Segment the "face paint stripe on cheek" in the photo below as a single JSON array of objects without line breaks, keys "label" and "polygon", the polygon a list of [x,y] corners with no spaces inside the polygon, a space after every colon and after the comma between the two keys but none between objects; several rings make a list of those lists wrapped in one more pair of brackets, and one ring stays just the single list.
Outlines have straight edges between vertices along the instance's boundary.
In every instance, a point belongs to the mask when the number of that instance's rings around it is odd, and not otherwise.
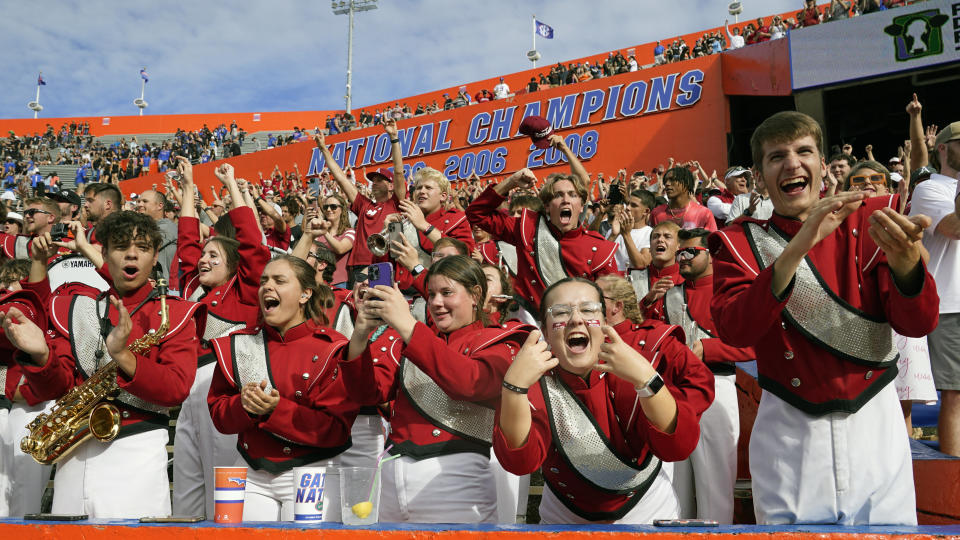
[{"label": "face paint stripe on cheek", "polygon": [[557,330],[565,328],[568,324],[567,322],[554,322],[551,327],[555,330]]},{"label": "face paint stripe on cheek", "polygon": [[591,320],[585,320],[585,325],[589,327],[599,327],[602,325],[601,324],[599,320],[595,320],[589,319]]}]

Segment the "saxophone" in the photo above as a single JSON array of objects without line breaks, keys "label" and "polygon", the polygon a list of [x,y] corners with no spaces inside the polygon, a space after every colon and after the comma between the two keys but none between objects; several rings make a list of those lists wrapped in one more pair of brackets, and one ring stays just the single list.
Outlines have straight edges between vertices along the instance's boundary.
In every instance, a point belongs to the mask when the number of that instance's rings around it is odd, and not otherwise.
[{"label": "saxophone", "polygon": [[[118,365],[116,360],[111,360],[90,377],[58,399],[50,412],[39,415],[27,427],[29,434],[21,440],[21,450],[42,464],[56,463],[89,438],[93,437],[102,442],[108,442],[114,439],[120,431],[121,413],[112,402],[120,392],[116,382]],[[167,289],[166,280],[158,279],[155,284],[160,296],[161,312],[161,325],[156,331],[140,337],[127,347],[132,353],[142,353],[159,344],[169,329],[169,315],[166,300]]]}]

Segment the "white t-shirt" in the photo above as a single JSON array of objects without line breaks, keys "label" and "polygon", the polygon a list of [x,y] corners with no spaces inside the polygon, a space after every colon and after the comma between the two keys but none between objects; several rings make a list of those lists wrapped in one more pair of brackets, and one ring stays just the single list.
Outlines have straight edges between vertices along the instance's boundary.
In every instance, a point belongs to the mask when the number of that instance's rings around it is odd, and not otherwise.
[{"label": "white t-shirt", "polygon": [[502,99],[507,97],[510,92],[509,87],[505,83],[501,82],[494,87],[494,95],[495,99]]},{"label": "white t-shirt", "polygon": [[960,240],[954,240],[937,233],[936,229],[940,221],[954,212],[954,198],[957,187],[958,180],[939,174],[932,174],[928,180],[917,185],[912,199],[910,215],[925,215],[931,218],[932,226],[924,231],[923,243],[929,252],[930,258],[927,268],[935,280],[940,298],[940,313],[960,313],[960,280],[956,279],[960,266]]},{"label": "white t-shirt", "polygon": [[[728,223],[741,216],[750,205],[750,193],[737,195],[731,204],[726,222]],[[773,210],[773,206],[769,197],[761,198],[761,200],[750,217],[760,220],[767,220],[772,216]]]},{"label": "white t-shirt", "polygon": [[[624,244],[623,236],[619,235],[613,240],[617,245],[617,249],[615,253],[615,260],[619,271],[624,272],[631,266],[629,256],[626,248]],[[653,228],[649,226],[645,226],[639,229],[634,229],[630,231],[630,236],[638,250],[650,247],[650,236]]]},{"label": "white t-shirt", "polygon": [[707,201],[706,205],[712,212],[718,224],[727,222],[732,203],[726,203],[718,196],[712,196]]}]

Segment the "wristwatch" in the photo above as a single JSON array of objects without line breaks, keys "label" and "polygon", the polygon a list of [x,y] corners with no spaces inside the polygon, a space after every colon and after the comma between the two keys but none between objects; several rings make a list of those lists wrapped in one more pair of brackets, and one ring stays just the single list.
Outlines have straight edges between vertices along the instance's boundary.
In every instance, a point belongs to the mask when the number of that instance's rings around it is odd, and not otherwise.
[{"label": "wristwatch", "polygon": [[646,383],[641,386],[635,387],[638,396],[642,398],[648,398],[657,394],[664,386],[664,382],[659,373],[655,373]]},{"label": "wristwatch", "polygon": [[425,269],[425,267],[421,264],[417,264],[411,271],[412,276],[416,277],[417,276],[422,273]]}]

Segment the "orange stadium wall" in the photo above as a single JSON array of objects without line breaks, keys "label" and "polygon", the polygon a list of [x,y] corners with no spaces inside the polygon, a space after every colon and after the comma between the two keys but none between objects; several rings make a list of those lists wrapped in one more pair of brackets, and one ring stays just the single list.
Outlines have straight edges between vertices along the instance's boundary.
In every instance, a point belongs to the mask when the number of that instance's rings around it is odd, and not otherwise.
[{"label": "orange stadium wall", "polygon": [[[528,137],[518,135],[518,127],[525,116],[538,115],[548,118],[591,173],[614,175],[620,169],[649,171],[672,156],[679,161],[698,159],[706,171],[721,170],[726,166],[726,134],[728,130],[728,104],[722,90],[720,57],[712,56],[610,77],[577,85],[557,88],[400,121],[398,128],[407,173],[429,165],[444,172],[452,181],[465,180],[474,172],[483,178],[501,178],[521,168],[530,166],[541,178],[550,172],[570,170],[559,152],[552,150],[534,150]],[[239,178],[256,179],[260,173],[268,176],[275,166],[291,172],[295,163],[306,176],[316,176],[324,167],[322,156],[313,143],[306,141],[229,159]],[[388,139],[380,126],[327,137],[327,143],[339,164],[367,170],[390,164]],[[164,184],[162,174],[155,173],[120,184],[126,194]],[[195,179],[206,192],[206,186],[217,183],[212,173],[217,162],[195,166]]]}]

